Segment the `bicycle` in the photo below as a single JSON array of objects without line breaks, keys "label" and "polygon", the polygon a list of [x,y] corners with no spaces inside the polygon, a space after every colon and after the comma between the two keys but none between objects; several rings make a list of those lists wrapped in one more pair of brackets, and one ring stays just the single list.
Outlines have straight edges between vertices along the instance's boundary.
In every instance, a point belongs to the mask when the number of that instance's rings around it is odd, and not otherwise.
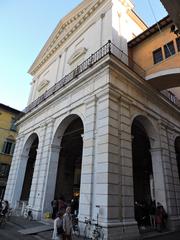
[{"label": "bicycle", "polygon": [[[92,240],[103,240],[104,238],[104,234],[103,229],[101,225],[99,225],[99,211],[98,211],[96,219],[96,222],[95,227],[92,232]],[[98,205],[95,206],[100,209],[100,206]]]},{"label": "bicycle", "polygon": [[[86,218],[85,219],[85,223],[84,236],[84,240],[90,240],[88,239],[95,240],[103,240],[104,238],[104,234],[103,229],[101,225],[99,225],[99,210],[97,214],[96,220],[92,219],[94,220],[91,221],[90,219]],[[96,222],[95,224],[92,224],[92,222],[93,221],[97,221]],[[100,206],[98,205],[95,206],[98,208],[100,208]],[[94,225],[94,227],[92,230],[92,225]]]},{"label": "bicycle", "polygon": [[72,239],[74,240],[80,237],[80,229],[78,223],[78,218],[74,215],[72,215]]},{"label": "bicycle", "polygon": [[23,214],[24,218],[28,219],[30,221],[34,220],[33,219],[32,211],[30,206],[28,204],[24,209],[24,210]]},{"label": "bicycle", "polygon": [[85,217],[85,221],[84,236],[84,240],[86,240],[91,239],[91,235],[90,237],[91,233],[91,220]]}]

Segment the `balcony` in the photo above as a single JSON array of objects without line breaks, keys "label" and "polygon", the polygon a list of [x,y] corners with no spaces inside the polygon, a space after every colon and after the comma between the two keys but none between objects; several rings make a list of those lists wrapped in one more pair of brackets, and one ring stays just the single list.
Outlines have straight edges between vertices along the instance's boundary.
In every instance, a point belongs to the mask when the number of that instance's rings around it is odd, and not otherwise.
[{"label": "balcony", "polygon": [[[93,67],[93,66],[107,55],[116,57],[121,63],[126,64],[124,65],[130,69],[128,70],[135,72],[137,75],[145,80],[146,74],[146,72],[127,55],[117,47],[110,41],[93,54],[86,60],[81,64],[79,65],[71,72],[64,77],[58,82],[48,90],[29,105],[25,108],[24,113],[28,113],[30,112],[44,101],[48,99],[51,95],[52,96],[66,85],[75,79],[88,69]],[[168,94],[166,94],[165,97],[174,104],[178,104],[178,106],[180,106],[178,101],[175,101],[170,98]]]}]

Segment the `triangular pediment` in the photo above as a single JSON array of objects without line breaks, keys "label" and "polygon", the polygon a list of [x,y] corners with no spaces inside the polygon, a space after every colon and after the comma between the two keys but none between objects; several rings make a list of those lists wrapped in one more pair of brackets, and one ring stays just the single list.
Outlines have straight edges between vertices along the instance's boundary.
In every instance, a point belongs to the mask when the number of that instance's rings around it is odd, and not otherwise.
[{"label": "triangular pediment", "polygon": [[55,54],[55,53],[65,42],[83,23],[99,8],[99,6],[103,4],[107,0],[85,0],[81,3],[75,8],[59,22],[55,29],[42,49],[32,65],[28,72],[32,75],[34,75],[42,65],[44,65],[51,56]]}]

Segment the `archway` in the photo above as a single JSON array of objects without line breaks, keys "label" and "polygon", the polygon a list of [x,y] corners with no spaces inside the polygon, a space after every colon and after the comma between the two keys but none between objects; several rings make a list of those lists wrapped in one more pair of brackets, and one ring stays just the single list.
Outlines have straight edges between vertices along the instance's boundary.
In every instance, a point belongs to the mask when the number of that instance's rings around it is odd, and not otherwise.
[{"label": "archway", "polygon": [[35,134],[33,134],[28,140],[26,146],[27,146],[26,153],[28,150],[28,158],[25,173],[23,185],[20,200],[23,201],[28,201],[29,199],[30,192],[32,181],[34,170],[35,162],[36,160],[37,150],[39,142],[38,136]]},{"label": "archway", "polygon": [[[134,119],[131,130],[132,136],[132,149],[133,171],[133,180],[134,192],[135,214],[135,218],[139,226],[145,226],[150,225],[149,210],[153,205],[155,210],[154,202],[155,198],[154,193],[154,186],[153,171],[151,153],[151,145],[149,136],[146,129],[148,128],[148,121],[145,117],[139,116]],[[149,128],[148,131],[150,133],[152,129]]]},{"label": "archway", "polygon": [[[82,134],[84,133],[84,129],[82,121],[79,117],[74,115],[75,117],[72,118],[71,121],[67,120],[66,123],[68,122],[68,126],[66,126],[65,130],[62,136],[59,136],[63,138],[62,139],[61,141],[59,159],[57,172],[56,185],[54,199],[59,199],[63,196],[66,202],[70,204],[72,199],[74,198],[78,203],[80,191],[81,171],[82,157],[83,143]],[[79,207],[77,203],[75,208]],[[79,209],[74,209],[77,210]]]},{"label": "archway", "polygon": [[175,149],[177,164],[178,170],[179,180],[180,178],[180,136],[176,138],[175,141]]}]

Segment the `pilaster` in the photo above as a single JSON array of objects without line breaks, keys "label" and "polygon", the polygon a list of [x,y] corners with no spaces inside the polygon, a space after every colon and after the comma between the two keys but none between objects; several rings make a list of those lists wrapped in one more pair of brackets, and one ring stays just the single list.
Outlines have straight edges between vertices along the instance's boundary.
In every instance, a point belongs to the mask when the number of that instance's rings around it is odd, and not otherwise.
[{"label": "pilaster", "polygon": [[92,216],[92,205],[93,201],[94,183],[94,178],[95,178],[94,174],[95,168],[94,164],[95,152],[95,142],[96,120],[96,98],[97,97],[93,96],[92,97],[88,97],[84,102],[86,107],[85,114],[84,127],[83,146],[82,167],[81,177],[80,198],[80,200],[79,219],[84,222],[84,218],[86,217],[91,218]]},{"label": "pilaster", "polygon": [[51,119],[40,127],[42,128],[41,132],[40,141],[39,143],[34,172],[33,177],[29,202],[30,205],[32,205],[33,211],[35,218],[40,218],[42,213],[43,213],[43,205],[45,200],[44,197],[46,189],[47,182],[47,178],[49,167],[50,148],[50,144],[52,140],[53,129],[54,125],[54,119]]},{"label": "pilaster", "polygon": [[171,228],[176,228],[176,225],[180,223],[176,222],[178,220],[179,222],[180,210],[180,191],[179,178],[178,174],[176,158],[175,153],[174,136],[173,138],[174,132],[174,130],[172,126],[166,123],[162,122],[161,125],[161,135],[162,155],[163,163],[164,177],[166,196],[166,201],[168,214],[171,226]]},{"label": "pilaster", "polygon": [[4,199],[8,200],[11,205],[11,206],[16,207],[17,203],[17,201],[19,201],[20,196],[22,187],[21,183],[23,178],[22,178],[23,176],[18,172],[21,172],[23,167],[24,167],[24,161],[26,166],[26,164],[28,156],[24,155],[23,155],[22,151],[23,151],[22,147],[23,147],[24,136],[18,136],[16,140],[16,143],[12,161],[10,170],[7,184],[5,194]]},{"label": "pilaster", "polygon": [[120,160],[121,164],[120,173],[121,178],[120,182],[121,188],[121,218],[123,222],[131,222],[135,224],[134,215],[134,202],[133,173],[132,152],[132,142],[131,129],[130,108],[130,102],[122,96],[120,103]]}]

